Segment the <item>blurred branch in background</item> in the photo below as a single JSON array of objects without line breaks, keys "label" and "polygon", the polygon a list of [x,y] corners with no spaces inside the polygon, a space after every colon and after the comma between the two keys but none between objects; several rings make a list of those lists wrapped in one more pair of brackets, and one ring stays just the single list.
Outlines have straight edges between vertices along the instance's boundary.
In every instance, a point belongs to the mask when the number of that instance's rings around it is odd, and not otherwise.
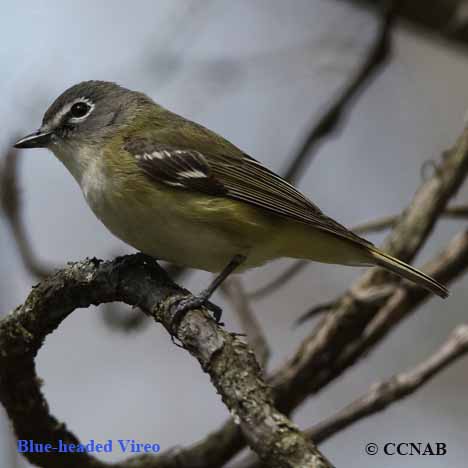
[{"label": "blurred branch in background", "polygon": [[[424,31],[433,36],[437,36],[464,47],[468,46],[468,5],[466,0],[409,0],[401,2],[401,7],[398,12],[398,16],[420,31]],[[379,6],[379,0],[340,0],[360,6],[374,8]]]},{"label": "blurred branch in background", "polygon": [[31,275],[37,279],[42,279],[49,275],[52,271],[54,267],[43,264],[36,256],[30,242],[23,217],[23,203],[18,174],[21,155],[19,151],[11,147],[18,138],[13,138],[9,147],[5,151],[2,160],[2,166],[0,170],[0,205],[8,225],[11,231],[19,251],[21,259],[25,268]]},{"label": "blurred branch in background", "polygon": [[385,381],[373,385],[367,393],[347,406],[332,417],[310,428],[306,433],[317,443],[322,442],[338,432],[365,418],[383,410],[392,404],[414,393],[432,378],[468,353],[468,325],[463,325],[458,326],[451,334],[445,343],[432,355],[413,369],[398,374]]},{"label": "blurred branch in background", "polygon": [[264,369],[270,356],[270,350],[266,338],[256,317],[250,305],[246,294],[240,279],[234,277],[228,279],[222,286],[222,290],[232,305],[234,310],[237,314],[241,323],[242,328],[245,332],[249,343],[256,355],[258,361]]},{"label": "blurred branch in background", "polygon": [[101,312],[101,317],[105,324],[112,330],[119,332],[128,333],[140,331],[147,326],[148,322],[147,317],[138,310],[138,308],[129,308],[124,306],[119,303],[111,303],[107,304],[103,304],[100,308]]},{"label": "blurred branch in background", "polygon": [[391,55],[391,32],[394,21],[396,8],[400,0],[388,1],[384,0],[379,2],[382,6],[379,16],[380,20],[377,35],[366,55],[364,62],[338,95],[332,101],[328,108],[324,110],[322,114],[302,143],[284,172],[284,177],[291,182],[297,182],[304,171],[306,166],[312,159],[316,153],[322,140],[326,137],[330,137],[337,134],[341,130],[355,100],[359,97],[378,75],[378,73]]},{"label": "blurred branch in background", "polygon": [[257,289],[247,293],[248,298],[254,300],[258,300],[263,298],[277,291],[284,286],[307,267],[311,262],[304,260],[293,261],[293,264],[280,274],[274,279],[265,285],[260,287]]},{"label": "blurred branch in background", "polygon": [[214,0],[192,0],[191,2],[175,4],[171,16],[164,21],[165,30],[158,32],[157,40],[151,43],[151,47],[143,53],[143,59],[147,64],[148,69],[146,73],[151,79],[154,84],[156,89],[160,91],[166,86],[171,83],[181,70],[185,69],[185,61],[187,51],[196,44],[197,39],[201,36],[201,32],[207,21],[207,14]]},{"label": "blurred branch in background", "polygon": [[[365,234],[374,233],[390,228],[394,227],[401,215],[394,215],[392,216],[385,217],[355,226],[352,230],[356,233],[361,235]],[[445,209],[440,216],[442,218],[459,220],[460,219],[468,219],[468,204],[462,204],[458,205],[454,205]]]}]

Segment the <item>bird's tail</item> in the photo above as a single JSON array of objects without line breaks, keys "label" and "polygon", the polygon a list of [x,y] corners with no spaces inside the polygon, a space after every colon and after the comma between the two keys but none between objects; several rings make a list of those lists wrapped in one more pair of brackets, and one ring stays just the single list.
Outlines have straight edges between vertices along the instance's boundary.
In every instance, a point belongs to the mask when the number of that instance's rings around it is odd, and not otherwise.
[{"label": "bird's tail", "polygon": [[371,248],[369,252],[376,264],[385,268],[400,276],[401,276],[414,282],[429,290],[440,297],[445,298],[449,295],[448,289],[443,285],[428,275],[404,262],[381,251],[375,248]]}]

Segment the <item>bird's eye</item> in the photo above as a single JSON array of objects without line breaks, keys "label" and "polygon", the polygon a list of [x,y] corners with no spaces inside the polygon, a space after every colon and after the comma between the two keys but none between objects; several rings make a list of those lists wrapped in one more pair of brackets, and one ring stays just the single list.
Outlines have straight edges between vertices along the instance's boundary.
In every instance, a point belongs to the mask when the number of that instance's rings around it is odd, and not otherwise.
[{"label": "bird's eye", "polygon": [[71,108],[70,109],[70,113],[73,118],[81,118],[87,115],[91,109],[90,105],[84,102],[78,102],[74,104],[73,104]]}]

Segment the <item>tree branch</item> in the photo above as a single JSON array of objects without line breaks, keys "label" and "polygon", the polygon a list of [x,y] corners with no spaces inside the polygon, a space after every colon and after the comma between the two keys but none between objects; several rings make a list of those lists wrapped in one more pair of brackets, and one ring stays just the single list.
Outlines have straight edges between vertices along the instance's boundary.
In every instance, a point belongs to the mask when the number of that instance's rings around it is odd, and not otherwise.
[{"label": "tree branch", "polygon": [[380,24],[377,36],[368,52],[364,61],[361,66],[351,78],[344,88],[330,104],[313,127],[300,146],[292,160],[284,172],[284,177],[294,183],[304,171],[304,166],[311,161],[323,139],[340,131],[352,104],[368,87],[390,55],[391,47],[391,32],[393,24],[395,5],[399,2],[395,0],[390,2],[381,2]]},{"label": "tree branch", "polygon": [[468,325],[459,325],[452,333],[442,347],[426,360],[413,369],[398,374],[385,381],[373,385],[367,393],[347,406],[335,415],[328,419],[314,426],[305,432],[317,443],[322,442],[338,432],[360,420],[383,410],[391,404],[415,392],[437,374],[446,368],[458,359],[468,353]]},{"label": "tree branch", "polygon": [[21,259],[26,270],[30,272],[35,278],[41,279],[47,276],[53,270],[49,266],[42,264],[36,257],[29,241],[26,231],[22,216],[22,206],[21,193],[19,189],[18,167],[20,159],[20,153],[10,147],[6,152],[3,161],[3,166],[0,172],[0,204],[12,233],[19,251]]},{"label": "tree branch", "polygon": [[[465,47],[468,45],[468,17],[466,8],[466,0],[411,0],[409,1],[403,1],[401,7],[398,12],[399,17],[405,20],[412,26],[421,31],[440,37],[458,45]],[[362,7],[375,8],[379,8],[379,0],[345,0],[345,1]]]},{"label": "tree branch", "polygon": [[237,277],[231,277],[222,286],[222,290],[229,299],[240,320],[242,327],[246,334],[249,345],[252,347],[261,366],[265,368],[269,358],[270,352],[268,344],[259,322],[256,317],[251,308],[248,299],[241,282]]},{"label": "tree branch", "polygon": [[[353,232],[360,235],[365,234],[378,232],[395,226],[401,215],[392,215],[364,223],[363,223],[352,228]],[[446,208],[439,217],[449,219],[464,219],[468,218],[468,205],[462,204],[464,205],[456,205]]]},{"label": "tree branch", "polygon": [[297,275],[305,269],[311,262],[306,260],[297,260],[291,265],[287,268],[274,279],[268,283],[262,286],[257,289],[247,293],[248,298],[255,300],[265,297],[281,288]]},{"label": "tree branch", "polygon": [[[59,440],[78,444],[78,439],[50,414],[35,372],[34,359],[46,336],[57,328],[61,322],[77,308],[117,301],[138,307],[170,331],[173,317],[171,303],[188,292],[176,286],[154,260],[140,254],[119,258],[112,262],[103,262],[93,259],[76,263],[48,278],[32,290],[25,303],[0,321],[0,398],[14,426],[18,438],[57,445]],[[198,360],[204,371],[210,375],[213,384],[240,426],[249,444],[270,467],[327,467],[331,466],[314,446],[288,419],[274,408],[270,388],[264,383],[260,369],[252,352],[238,336],[229,333],[214,323],[205,309],[188,312],[177,329],[177,336],[184,347]],[[102,467],[108,465],[95,459],[86,453],[28,453],[28,460],[45,467]],[[162,458],[145,456],[120,463],[121,467],[171,466],[156,462]]]}]

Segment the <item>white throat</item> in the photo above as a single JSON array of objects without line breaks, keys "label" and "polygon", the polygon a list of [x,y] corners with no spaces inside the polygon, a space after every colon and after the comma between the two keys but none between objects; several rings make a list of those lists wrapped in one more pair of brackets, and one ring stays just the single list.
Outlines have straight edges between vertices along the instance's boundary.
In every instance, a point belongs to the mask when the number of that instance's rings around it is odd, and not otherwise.
[{"label": "white throat", "polygon": [[70,144],[65,147],[60,148],[56,147],[52,149],[55,155],[65,166],[79,184],[86,199],[91,203],[91,200],[101,196],[105,183],[105,173],[104,175],[101,153],[97,154],[94,147],[84,146],[78,147],[78,145]]}]

